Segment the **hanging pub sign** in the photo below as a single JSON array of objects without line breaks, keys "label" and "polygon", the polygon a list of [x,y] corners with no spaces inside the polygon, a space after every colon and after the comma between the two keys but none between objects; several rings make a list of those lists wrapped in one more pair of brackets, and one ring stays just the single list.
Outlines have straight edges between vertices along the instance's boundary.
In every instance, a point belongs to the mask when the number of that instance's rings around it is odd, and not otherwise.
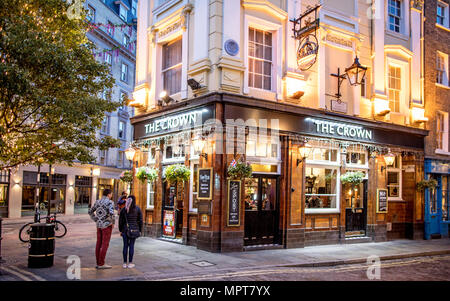
[{"label": "hanging pub sign", "polygon": [[319,45],[316,34],[320,24],[320,20],[317,15],[319,9],[321,5],[316,6],[308,9],[298,18],[289,21],[293,22],[293,37],[297,40],[299,40],[299,44],[297,52],[297,63],[298,67],[301,71],[305,71],[311,68],[315,63],[317,58]]},{"label": "hanging pub sign", "polygon": [[388,192],[387,189],[377,189],[377,213],[387,213],[388,209],[387,192]]},{"label": "hanging pub sign", "polygon": [[197,199],[200,200],[211,200],[212,198],[213,173],[213,169],[211,168],[199,168],[198,171],[198,195]]},{"label": "hanging pub sign", "polygon": [[241,185],[241,181],[237,180],[228,180],[228,191],[227,214],[227,226],[240,226],[240,207]]}]

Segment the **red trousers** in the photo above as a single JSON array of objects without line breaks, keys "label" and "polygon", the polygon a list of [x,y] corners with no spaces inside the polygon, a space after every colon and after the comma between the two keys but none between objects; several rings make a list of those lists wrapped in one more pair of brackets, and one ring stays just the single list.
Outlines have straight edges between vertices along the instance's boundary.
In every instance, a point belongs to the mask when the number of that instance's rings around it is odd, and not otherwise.
[{"label": "red trousers", "polygon": [[96,258],[97,266],[102,266],[105,264],[105,260],[106,254],[108,249],[113,227],[111,226],[102,229],[98,228],[97,229],[97,241],[95,255],[96,253]]}]

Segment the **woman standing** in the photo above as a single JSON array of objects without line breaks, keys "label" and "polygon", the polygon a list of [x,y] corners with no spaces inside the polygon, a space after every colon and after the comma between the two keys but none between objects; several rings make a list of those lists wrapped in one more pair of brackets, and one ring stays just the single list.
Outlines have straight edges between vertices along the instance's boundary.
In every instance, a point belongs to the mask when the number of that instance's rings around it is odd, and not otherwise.
[{"label": "woman standing", "polygon": [[140,235],[142,231],[143,222],[142,213],[141,209],[136,204],[136,200],[134,195],[130,195],[126,202],[125,207],[120,211],[119,220],[119,230],[123,239],[124,246],[123,247],[123,268],[134,268],[136,264],[133,264],[134,247],[135,241]]}]

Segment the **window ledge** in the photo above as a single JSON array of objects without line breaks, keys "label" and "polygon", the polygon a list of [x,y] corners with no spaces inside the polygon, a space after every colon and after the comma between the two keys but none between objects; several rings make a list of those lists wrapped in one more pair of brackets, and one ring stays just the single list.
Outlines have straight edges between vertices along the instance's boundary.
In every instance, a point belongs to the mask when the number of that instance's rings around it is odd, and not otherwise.
[{"label": "window ledge", "polygon": [[440,149],[436,149],[435,152],[437,154],[446,155],[450,155],[450,152],[448,152],[444,150]]},{"label": "window ledge", "polygon": [[386,29],[386,34],[392,37],[401,39],[407,41],[409,40],[409,36],[404,34],[405,33],[397,32],[393,31],[389,29]]},{"label": "window ledge", "polygon": [[450,89],[450,86],[438,83],[435,83],[436,87],[438,87],[446,89]]},{"label": "window ledge", "polygon": [[404,202],[406,201],[401,198],[388,198],[388,201],[397,202]]},{"label": "window ledge", "polygon": [[305,214],[323,214],[336,213],[340,213],[340,209],[305,209]]},{"label": "window ledge", "polygon": [[449,32],[450,32],[450,28],[448,28],[444,26],[437,23],[436,22],[436,27],[440,28]]}]

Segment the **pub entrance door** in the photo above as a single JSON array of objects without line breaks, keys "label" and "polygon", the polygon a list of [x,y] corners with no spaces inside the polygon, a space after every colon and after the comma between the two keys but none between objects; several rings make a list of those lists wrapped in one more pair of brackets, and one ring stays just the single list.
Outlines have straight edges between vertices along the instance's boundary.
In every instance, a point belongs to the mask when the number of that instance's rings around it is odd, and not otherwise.
[{"label": "pub entrance door", "polygon": [[352,189],[353,188],[346,188],[345,192],[346,206],[346,235],[366,235],[367,213],[367,200],[368,196],[367,192],[368,188],[368,180],[363,180],[363,182]]},{"label": "pub entrance door", "polygon": [[244,245],[276,244],[279,242],[278,233],[279,207],[278,203],[279,195],[279,176],[257,175],[253,175],[252,181],[247,183],[245,187],[245,226]]}]

